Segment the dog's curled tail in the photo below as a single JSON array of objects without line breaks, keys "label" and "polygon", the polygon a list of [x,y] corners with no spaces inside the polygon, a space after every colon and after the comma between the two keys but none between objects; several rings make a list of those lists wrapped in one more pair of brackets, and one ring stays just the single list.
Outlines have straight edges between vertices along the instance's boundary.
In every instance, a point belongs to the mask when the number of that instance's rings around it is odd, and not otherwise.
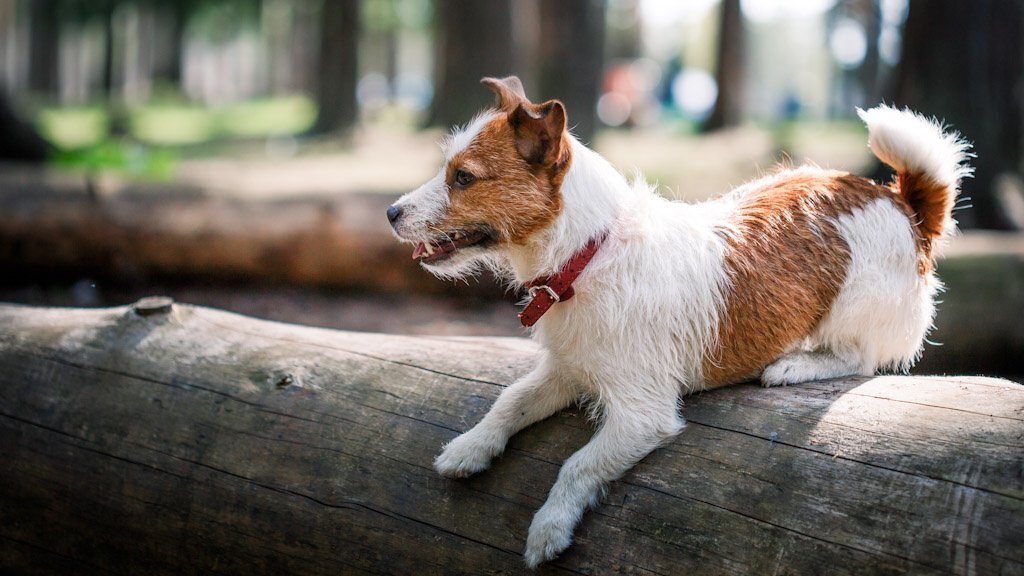
[{"label": "dog's curled tail", "polygon": [[902,110],[882,105],[868,110],[857,110],[859,116],[866,124],[869,132],[868,145],[877,157],[896,171],[895,186],[914,212],[914,223],[921,238],[930,246],[934,240],[951,233],[955,227],[952,212],[959,189],[961,179],[971,175],[972,169],[967,163],[970,145],[954,132],[946,132],[938,121],[928,119],[907,109]]}]

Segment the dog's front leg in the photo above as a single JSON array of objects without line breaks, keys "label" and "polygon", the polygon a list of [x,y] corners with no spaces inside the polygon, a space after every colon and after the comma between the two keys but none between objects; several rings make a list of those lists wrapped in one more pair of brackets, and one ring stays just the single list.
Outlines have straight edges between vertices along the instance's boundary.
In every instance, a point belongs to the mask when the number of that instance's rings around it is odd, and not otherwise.
[{"label": "dog's front leg", "polygon": [[517,432],[533,423],[543,419],[564,408],[576,399],[577,391],[555,368],[546,354],[533,371],[504,390],[481,422],[471,429],[448,443],[434,462],[435,469],[446,477],[465,477],[486,469],[492,458],[502,453],[509,438]]},{"label": "dog's front leg", "polygon": [[526,563],[532,568],[545,561],[552,559],[570,545],[573,531],[587,507],[595,505],[607,484],[621,476],[645,456],[680,432],[685,425],[677,411],[675,398],[646,406],[608,404],[605,408],[603,424],[589,443],[569,458],[562,468],[545,504],[535,515],[529,530],[525,554]]}]

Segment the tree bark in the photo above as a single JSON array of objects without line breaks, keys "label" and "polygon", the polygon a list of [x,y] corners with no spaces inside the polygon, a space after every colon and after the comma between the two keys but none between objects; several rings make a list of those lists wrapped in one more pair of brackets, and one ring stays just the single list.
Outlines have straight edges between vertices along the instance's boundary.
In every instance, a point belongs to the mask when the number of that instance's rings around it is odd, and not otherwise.
[{"label": "tree bark", "polygon": [[183,61],[186,35],[190,18],[196,4],[196,0],[181,0],[172,2],[163,2],[159,4],[160,8],[156,13],[157,22],[167,27],[166,43],[162,44],[163,50],[157,50],[154,61],[154,77],[176,87],[180,86],[182,82]]},{"label": "tree bark", "polygon": [[[879,50],[879,38],[881,34],[882,17],[880,3],[876,0],[859,0],[851,4],[851,11],[855,12],[855,17],[864,27],[867,45],[864,59],[857,71],[857,76],[863,91],[867,106],[873,106],[879,99],[883,73],[881,57]],[[853,111],[848,111],[847,114],[853,115]]]},{"label": "tree bark", "polygon": [[993,181],[1003,172],[1021,174],[1022,145],[1024,116],[1024,3],[1019,0],[980,0],[969,2],[954,0],[931,0],[927,2],[911,2],[903,34],[903,48],[891,99],[897,106],[907,106],[924,114],[945,120],[974,144],[974,178],[963,181],[963,195],[971,198],[972,209],[956,212],[960,226],[1000,229],[1010,228],[1011,224],[997,198]]},{"label": "tree bark", "polygon": [[493,103],[493,94],[480,85],[480,79],[486,76],[501,77],[513,74],[513,41],[511,0],[439,0],[436,5],[436,14],[438,57],[435,67],[435,92],[428,124],[445,127],[464,124],[483,108]]},{"label": "tree bark", "polygon": [[358,107],[356,97],[356,87],[358,79],[358,45],[360,24],[359,0],[330,0],[322,5],[320,40],[320,50],[318,55],[317,102],[319,114],[313,131],[319,133],[343,132],[353,128],[358,120]]},{"label": "tree bark", "polygon": [[718,95],[712,112],[702,126],[702,131],[706,132],[737,125],[742,122],[743,116],[746,64],[745,50],[746,46],[746,37],[740,0],[721,0],[721,16],[718,40],[716,71],[715,75],[718,88]]},{"label": "tree bark", "polygon": [[29,5],[29,16],[30,22],[29,55],[30,61],[28,82],[30,90],[48,97],[56,97],[58,92],[59,54],[59,24],[57,16],[57,4],[55,0],[33,0]]},{"label": "tree bark", "polygon": [[555,2],[543,2],[539,3],[540,25],[540,59],[539,90],[534,98],[539,101],[550,99],[559,99],[565,104],[568,112],[568,123],[575,135],[585,142],[592,141],[596,126],[596,105],[604,72],[605,0],[563,0]]},{"label": "tree bark", "polygon": [[[528,574],[520,555],[530,520],[556,477],[561,462],[590,438],[593,426],[578,409],[566,411],[516,436],[491,470],[464,481],[441,479],[430,465],[440,446],[479,420],[505,385],[527,372],[535,360],[534,347],[525,340],[417,338],[338,332],[263,321],[177,303],[168,309],[140,302],[140,306],[97,310],[45,309],[0,305],[0,436],[5,460],[0,470],[0,553],[6,569],[24,574],[81,572],[173,574],[192,572],[257,573]],[[584,517],[571,548],[539,573],[830,574],[1012,574],[1024,571],[1024,498],[1020,476],[1024,415],[1024,386],[992,378],[856,378],[771,389],[739,385],[686,399],[687,430],[610,486],[606,499]]]}]

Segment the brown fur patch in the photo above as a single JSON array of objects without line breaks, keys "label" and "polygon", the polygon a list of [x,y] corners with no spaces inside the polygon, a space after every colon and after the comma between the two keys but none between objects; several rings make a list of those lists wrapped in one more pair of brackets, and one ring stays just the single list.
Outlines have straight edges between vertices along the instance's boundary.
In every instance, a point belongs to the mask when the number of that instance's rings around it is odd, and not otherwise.
[{"label": "brown fur patch", "polygon": [[934,266],[934,241],[943,236],[953,208],[955,193],[949,193],[945,186],[921,175],[910,173],[898,173],[889,188],[904,201],[902,205],[912,221],[918,252],[918,269],[921,276],[929,273]]},{"label": "brown fur patch", "polygon": [[704,354],[703,371],[707,388],[715,387],[756,377],[791,346],[810,334],[828,312],[844,282],[850,256],[849,247],[829,220],[863,206],[878,198],[889,198],[910,217],[910,211],[903,198],[891,189],[848,173],[793,171],[782,173],[759,188],[751,190],[742,197],[730,229],[721,231],[727,242],[725,266],[732,284],[720,324],[718,343]]},{"label": "brown fur patch", "polygon": [[[516,149],[516,137],[507,115],[501,114],[482,128],[472,143],[448,162],[446,169],[446,181],[449,187],[450,204],[446,216],[434,226],[442,230],[453,230],[486,224],[499,234],[499,241],[521,245],[529,236],[550,224],[561,210],[560,186],[571,163],[571,155],[568,139],[563,135],[563,153],[556,162],[548,166],[533,164],[522,158]],[[459,169],[468,171],[477,178],[470,186],[460,187],[454,181],[455,174]]]}]

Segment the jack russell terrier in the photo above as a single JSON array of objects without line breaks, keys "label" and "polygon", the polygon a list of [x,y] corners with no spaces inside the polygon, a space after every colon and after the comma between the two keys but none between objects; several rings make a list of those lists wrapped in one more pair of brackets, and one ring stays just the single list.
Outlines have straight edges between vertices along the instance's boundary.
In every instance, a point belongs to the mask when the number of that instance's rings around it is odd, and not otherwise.
[{"label": "jack russell terrier", "polygon": [[530,293],[530,300],[519,317],[543,349],[536,369],[505,389],[481,422],[446,445],[433,464],[442,475],[459,478],[485,470],[515,433],[585,397],[600,425],[590,442],[567,460],[529,529],[524,559],[532,568],[565,550],[586,507],[595,505],[607,485],[685,428],[679,409],[682,395],[758,378],[766,387],[909,368],[918,358],[935,313],[934,296],[940,285],[933,272],[936,245],[953,231],[952,211],[961,179],[969,175],[967,143],[921,115],[884,106],[858,112],[868,128],[870,150],[897,173],[888,186],[849,173],[808,166],[778,171],[711,201],[695,204],[666,201],[643,181],[628,182],[616,169],[569,134],[565,106],[557,99],[538,104],[528,101],[518,77],[481,80],[497,95],[496,104],[453,133],[443,145],[444,165],[430,181],[399,199],[386,213],[399,239],[414,245],[413,259],[441,278],[463,278],[488,267]]}]

